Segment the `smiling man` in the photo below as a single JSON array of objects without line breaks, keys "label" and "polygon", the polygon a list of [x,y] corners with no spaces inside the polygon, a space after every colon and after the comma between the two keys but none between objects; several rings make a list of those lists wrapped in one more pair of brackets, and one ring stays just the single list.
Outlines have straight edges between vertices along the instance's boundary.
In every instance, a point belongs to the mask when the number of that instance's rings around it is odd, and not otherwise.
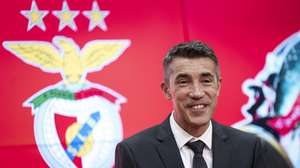
[{"label": "smiling man", "polygon": [[173,107],[173,111],[163,123],[143,131],[123,141],[117,145],[115,159],[115,167],[118,168],[286,168],[290,167],[284,159],[268,144],[254,135],[246,133],[240,131],[217,123],[217,122],[211,119],[214,112],[221,86],[221,81],[219,64],[213,50],[203,43],[194,41],[179,44],[170,49],[163,62],[164,70],[164,80],[161,85],[162,90],[168,100],[172,101]]}]

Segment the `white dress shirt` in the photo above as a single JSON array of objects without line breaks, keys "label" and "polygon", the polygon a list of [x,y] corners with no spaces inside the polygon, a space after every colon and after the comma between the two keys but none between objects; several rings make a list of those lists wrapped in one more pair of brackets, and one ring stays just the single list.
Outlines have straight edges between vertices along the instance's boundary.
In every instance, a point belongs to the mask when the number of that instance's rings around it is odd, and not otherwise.
[{"label": "white dress shirt", "polygon": [[182,160],[185,168],[192,168],[192,167],[194,152],[188,147],[185,144],[190,141],[193,142],[199,140],[200,140],[205,143],[205,146],[203,152],[203,156],[208,168],[212,168],[212,161],[213,163],[212,154],[212,125],[210,120],[209,126],[205,132],[199,137],[194,137],[188,133],[178,125],[174,118],[174,112],[170,117],[170,123],[171,129],[174,135],[175,140],[179,149]]}]

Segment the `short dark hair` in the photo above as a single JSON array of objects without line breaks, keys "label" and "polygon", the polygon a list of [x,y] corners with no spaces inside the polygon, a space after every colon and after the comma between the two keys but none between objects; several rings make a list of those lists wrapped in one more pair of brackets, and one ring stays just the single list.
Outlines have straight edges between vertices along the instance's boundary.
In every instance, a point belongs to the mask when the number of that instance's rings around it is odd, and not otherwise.
[{"label": "short dark hair", "polygon": [[168,82],[169,75],[168,73],[168,69],[170,64],[173,60],[175,58],[191,58],[189,59],[198,58],[208,58],[212,60],[215,64],[217,69],[217,78],[219,78],[220,72],[219,67],[219,63],[217,58],[213,50],[204,43],[199,41],[192,41],[188,42],[183,42],[178,44],[171,48],[165,57],[163,61],[164,74],[164,78],[165,82]]}]

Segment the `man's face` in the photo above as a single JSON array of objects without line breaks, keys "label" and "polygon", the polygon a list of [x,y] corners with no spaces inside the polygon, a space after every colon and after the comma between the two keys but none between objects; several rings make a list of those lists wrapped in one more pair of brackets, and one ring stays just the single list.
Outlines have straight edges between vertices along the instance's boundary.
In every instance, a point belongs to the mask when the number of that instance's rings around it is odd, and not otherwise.
[{"label": "man's face", "polygon": [[174,110],[174,117],[177,123],[184,129],[188,132],[192,129],[199,129],[203,128],[206,129],[214,111],[219,93],[220,87],[220,80],[217,76],[217,69],[215,63],[211,59],[207,58],[195,58],[191,59],[176,57],[170,64],[168,69],[169,73],[168,81],[162,84],[162,88],[167,98],[172,101]]}]

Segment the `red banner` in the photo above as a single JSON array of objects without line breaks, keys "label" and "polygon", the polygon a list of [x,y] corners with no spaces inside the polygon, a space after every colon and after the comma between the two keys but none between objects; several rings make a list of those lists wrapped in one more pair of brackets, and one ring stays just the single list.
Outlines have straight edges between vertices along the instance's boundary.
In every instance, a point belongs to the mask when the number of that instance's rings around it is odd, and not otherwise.
[{"label": "red banner", "polygon": [[[92,165],[100,167],[112,167],[115,143],[139,131],[162,121],[172,110],[171,104],[165,99],[159,87],[162,80],[162,60],[168,49],[176,43],[187,40],[200,40],[209,44],[215,51],[220,60],[223,82],[216,112],[214,118],[224,124],[231,125],[247,118],[242,112],[242,106],[246,104],[249,98],[241,89],[245,79],[254,78],[264,68],[267,53],[272,52],[280,43],[300,29],[299,1],[294,0],[288,1],[221,1],[171,0],[165,1],[111,1],[89,0],[82,1],[66,0],[49,1],[45,0],[13,0],[3,3],[0,17],[2,22],[0,41],[1,96],[0,101],[1,111],[0,128],[2,135],[0,143],[0,162],[2,167],[88,167]],[[295,166],[300,166],[300,154],[292,160]],[[298,119],[293,123],[299,123]]]}]

